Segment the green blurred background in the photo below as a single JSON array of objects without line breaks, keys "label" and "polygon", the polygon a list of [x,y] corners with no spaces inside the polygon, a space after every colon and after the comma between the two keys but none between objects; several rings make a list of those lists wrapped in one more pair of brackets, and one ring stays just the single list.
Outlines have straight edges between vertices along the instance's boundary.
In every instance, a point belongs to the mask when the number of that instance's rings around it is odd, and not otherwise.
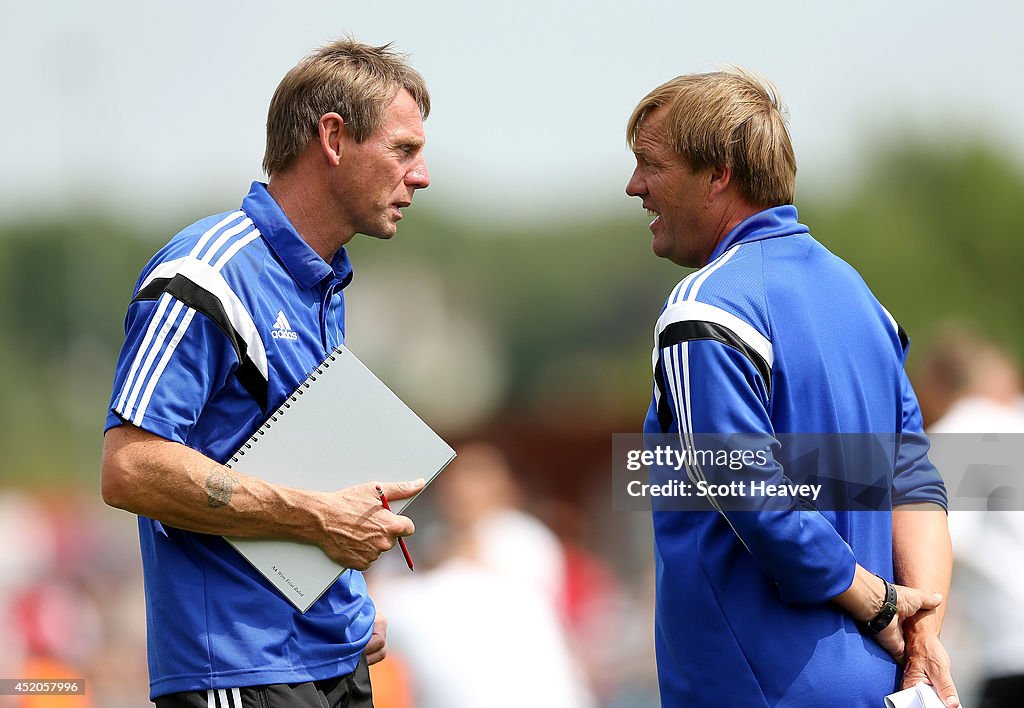
[{"label": "green blurred background", "polygon": [[[20,675],[33,660],[53,660],[94,683],[89,706],[141,706],[146,689],[141,571],[133,516],[104,507],[99,495],[101,435],[126,307],[141,266],[171,235],[200,217],[235,208],[259,171],[267,102],[284,72],[312,47],[346,32],[374,44],[395,40],[427,78],[435,107],[426,125],[432,186],[417,197],[392,243],[357,237],[349,246],[356,273],[347,293],[349,346],[423,417],[456,446],[476,439],[495,443],[510,459],[521,507],[542,520],[607,600],[586,632],[578,622],[566,636],[601,708],[656,706],[651,647],[651,529],[648,515],[611,511],[611,434],[639,431],[650,398],[652,330],[663,299],[686,272],[651,255],[646,213],[622,191],[633,165],[623,137],[626,118],[646,91],[673,76],[730,61],[762,72],[777,83],[788,106],[799,166],[796,206],[814,236],[858,269],[878,297],[912,337],[910,370],[937,329],[947,322],[970,323],[1020,360],[1024,345],[1018,270],[1024,259],[1024,96],[1017,89],[1024,67],[1019,41],[1024,5],[1000,0],[953,6],[918,0],[867,0],[856,7],[796,0],[699,5],[665,0],[558,2],[531,0],[495,8],[474,2],[358,4],[319,0],[284,5],[265,2],[77,3],[12,6],[0,26],[0,58],[5,80],[0,132],[0,373],[0,621],[16,630],[0,647],[0,676]],[[432,533],[428,502],[418,522],[414,551],[430,579],[431,548],[447,549]],[[969,667],[977,647],[952,635],[955,666]],[[615,656],[594,657],[593,649],[626,647]],[[373,579],[383,589],[397,583],[388,573]],[[964,668],[962,695],[970,698],[970,668]]]}]

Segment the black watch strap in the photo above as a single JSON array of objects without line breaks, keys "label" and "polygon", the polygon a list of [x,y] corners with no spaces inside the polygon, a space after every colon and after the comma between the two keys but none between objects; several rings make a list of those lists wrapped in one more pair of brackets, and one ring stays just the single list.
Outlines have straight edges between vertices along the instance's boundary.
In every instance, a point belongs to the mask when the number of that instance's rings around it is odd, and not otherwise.
[{"label": "black watch strap", "polygon": [[882,631],[891,623],[897,612],[897,593],[894,585],[880,576],[876,576],[885,584],[885,598],[881,609],[876,616],[866,623],[866,628],[869,634],[875,635]]}]

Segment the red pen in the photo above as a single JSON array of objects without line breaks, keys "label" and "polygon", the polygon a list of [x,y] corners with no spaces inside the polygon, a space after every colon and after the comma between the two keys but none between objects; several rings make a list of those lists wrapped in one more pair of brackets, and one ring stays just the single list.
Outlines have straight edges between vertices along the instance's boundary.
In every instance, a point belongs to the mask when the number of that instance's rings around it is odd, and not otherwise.
[{"label": "red pen", "polygon": [[[402,551],[410,571],[414,571],[414,564],[403,537],[399,537],[398,542]],[[383,506],[386,510],[391,511],[391,509],[387,499],[381,487],[377,484],[376,489]]]}]

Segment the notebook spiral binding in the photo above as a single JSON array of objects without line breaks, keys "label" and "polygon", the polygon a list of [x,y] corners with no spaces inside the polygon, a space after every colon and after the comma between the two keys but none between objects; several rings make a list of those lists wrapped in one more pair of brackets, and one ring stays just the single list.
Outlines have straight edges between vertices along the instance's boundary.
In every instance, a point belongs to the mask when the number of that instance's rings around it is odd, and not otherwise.
[{"label": "notebook spiral binding", "polygon": [[239,449],[236,453],[224,466],[231,468],[233,464],[239,461],[252,446],[279,418],[283,416],[286,410],[302,396],[306,389],[310,388],[311,383],[316,381],[318,375],[322,375],[327,368],[340,356],[340,349],[336,348],[321,363],[314,368],[292,393],[287,396],[285,400]]}]

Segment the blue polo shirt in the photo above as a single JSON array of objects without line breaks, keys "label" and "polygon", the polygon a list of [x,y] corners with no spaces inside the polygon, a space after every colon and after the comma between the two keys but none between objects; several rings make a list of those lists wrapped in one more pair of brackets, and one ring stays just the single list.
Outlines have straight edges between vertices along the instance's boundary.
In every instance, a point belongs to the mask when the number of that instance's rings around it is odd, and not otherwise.
[{"label": "blue polo shirt", "polygon": [[[351,281],[352,269],[343,247],[329,265],[306,244],[262,184],[257,182],[237,210],[208,217],[182,230],[150,260],[140,276],[125,321],[126,339],[117,363],[106,429],[128,422],[157,435],[188,446],[221,463],[227,460],[344,337],[345,310],[342,289]],[[304,615],[300,613],[220,537],[185,531],[142,516],[138,517],[147,607],[148,653],[152,697],[174,692],[320,680],[352,672],[371,634],[375,611],[361,573],[349,569]]]}]

